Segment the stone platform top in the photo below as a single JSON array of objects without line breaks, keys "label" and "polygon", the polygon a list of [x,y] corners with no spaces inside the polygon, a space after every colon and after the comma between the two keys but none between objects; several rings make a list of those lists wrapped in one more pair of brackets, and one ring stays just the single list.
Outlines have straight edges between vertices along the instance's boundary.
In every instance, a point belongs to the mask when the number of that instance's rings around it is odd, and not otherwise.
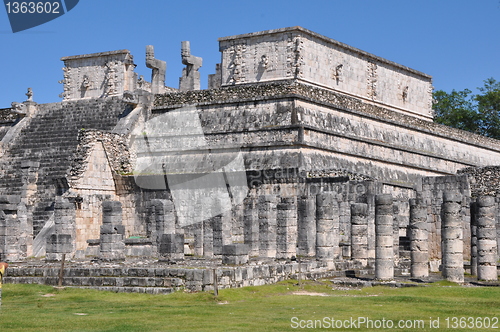
[{"label": "stone platform top", "polygon": [[220,38],[219,42],[222,55],[221,73],[222,77],[222,86],[288,79],[295,79],[335,90],[365,100],[381,104],[394,110],[429,120],[432,120],[432,80],[431,76],[350,46],[300,27],[285,28]]}]

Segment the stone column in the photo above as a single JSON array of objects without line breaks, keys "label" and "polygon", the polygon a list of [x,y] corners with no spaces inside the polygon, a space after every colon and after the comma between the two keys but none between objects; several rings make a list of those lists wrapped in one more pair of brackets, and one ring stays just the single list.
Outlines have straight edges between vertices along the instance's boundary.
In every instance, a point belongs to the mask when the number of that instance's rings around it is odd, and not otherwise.
[{"label": "stone column", "polygon": [[442,237],[442,269],[443,277],[450,281],[460,283],[464,283],[463,250],[463,233],[461,211],[461,207],[462,195],[457,191],[448,190],[443,193],[442,218],[442,227],[441,231]]},{"label": "stone column", "polygon": [[222,232],[222,218],[221,214],[216,216],[212,217],[213,231],[213,254],[216,255],[221,255],[222,253],[223,239]]},{"label": "stone column", "polygon": [[471,231],[470,229],[471,235],[471,258],[470,262],[471,268],[471,275],[477,276],[478,261],[477,242],[477,215],[478,215],[477,211],[478,205],[477,207],[477,202],[472,202],[470,205],[470,213],[471,221],[470,225]]},{"label": "stone column", "polygon": [[193,225],[194,246],[194,255],[197,256],[203,256],[203,222],[198,222],[194,224]]},{"label": "stone column", "polygon": [[222,248],[223,246],[232,244],[232,210],[231,206],[223,206],[221,216],[220,214],[221,246],[219,250],[218,248],[218,253],[222,254]]},{"label": "stone column", "polygon": [[159,199],[152,199],[148,211],[148,235],[153,243],[159,246],[163,234],[172,234],[176,233],[175,224],[175,210],[173,202],[169,200]]},{"label": "stone column", "polygon": [[62,258],[62,254],[69,254],[75,251],[75,217],[76,219],[75,205],[64,198],[58,195],[54,207],[54,233],[47,238],[46,253],[46,260],[50,261],[59,260]]},{"label": "stone column", "polygon": [[368,254],[368,204],[364,203],[352,203],[351,206],[351,259],[360,261],[365,265],[367,264]]},{"label": "stone column", "polygon": [[415,199],[410,199],[410,246],[411,268],[410,266],[411,277],[416,278],[429,277],[429,248],[428,237],[429,225],[427,221],[427,207],[423,205],[421,200]]},{"label": "stone column", "polygon": [[277,219],[276,202],[277,200],[276,195],[260,195],[258,205],[259,229],[259,256],[275,258],[276,256],[276,241],[277,237],[276,233]]},{"label": "stone column", "polygon": [[19,240],[22,236],[23,232],[20,218],[18,218],[20,212],[18,209],[21,198],[19,195],[2,195],[0,198],[0,253],[2,253],[2,259],[13,261],[20,260],[26,258],[26,248],[21,248]]},{"label": "stone column", "polygon": [[7,219],[5,213],[0,208],[0,261],[4,259],[6,259],[7,250],[6,246],[7,240]]},{"label": "stone column", "polygon": [[[213,258],[214,252],[214,219],[215,218],[211,217],[206,219],[202,222],[203,224],[203,258]],[[212,205],[214,201],[209,197],[207,198],[202,198],[202,205],[206,212],[204,215],[210,216],[211,214],[209,210],[213,209]]]},{"label": "stone column", "polygon": [[124,241],[125,229],[122,223],[122,207],[120,201],[102,201],[102,225],[100,231],[100,245],[99,258],[106,261],[125,260],[125,246]]},{"label": "stone column", "polygon": [[218,214],[212,217],[213,225],[213,251],[214,255],[222,255],[222,247],[225,245],[231,244],[231,208],[228,206],[225,207],[221,205],[221,201],[218,199],[214,199],[212,203],[216,205],[213,208],[214,214]]},{"label": "stone column", "polygon": [[304,196],[299,198],[298,203],[298,243],[297,254],[302,256],[306,256],[313,257],[316,255],[316,197],[310,197]]},{"label": "stone column", "polygon": [[234,244],[224,245],[222,249],[222,263],[228,265],[237,265],[246,264],[249,259],[248,250],[248,245],[239,243],[240,244]]},{"label": "stone column", "polygon": [[184,260],[184,234],[162,234],[160,241],[159,251],[160,257],[160,261],[164,260],[169,261]]},{"label": "stone column", "polygon": [[384,194],[375,196],[375,278],[381,280],[392,280],[394,277],[394,261],[393,238],[393,197],[389,194]]},{"label": "stone column", "polygon": [[249,249],[249,256],[254,256],[254,257],[259,255],[259,224],[258,211],[256,205],[256,198],[251,196],[250,196],[245,199],[244,204],[244,243],[248,245]]},{"label": "stone column", "polygon": [[477,199],[478,210],[477,208],[477,248],[478,260],[477,273],[478,279],[491,281],[498,280],[497,265],[498,256],[496,234],[496,224],[495,215],[496,211],[495,198],[490,196],[482,196]]},{"label": "stone column", "polygon": [[21,232],[20,247],[26,248],[26,256],[28,257],[33,255],[33,213],[35,196],[37,192],[38,169],[40,165],[39,162],[27,161],[21,161],[22,178],[23,184],[21,192],[21,201],[18,207],[18,216]]},{"label": "stone column", "polygon": [[324,192],[316,196],[316,258],[322,260],[332,260],[339,257],[339,218],[338,203],[333,192]]},{"label": "stone column", "polygon": [[203,257],[206,258],[213,258],[214,252],[214,246],[213,225],[213,218],[209,218],[203,221]]},{"label": "stone column", "polygon": [[289,258],[296,256],[297,238],[297,200],[296,195],[292,197],[282,197],[279,204],[277,206],[277,251],[276,258]]},{"label": "stone column", "polygon": [[0,211],[0,258],[5,260],[12,261],[20,260],[25,258],[22,252],[17,243],[17,240],[19,237],[20,232],[18,220],[10,213],[6,215],[1,208]]}]

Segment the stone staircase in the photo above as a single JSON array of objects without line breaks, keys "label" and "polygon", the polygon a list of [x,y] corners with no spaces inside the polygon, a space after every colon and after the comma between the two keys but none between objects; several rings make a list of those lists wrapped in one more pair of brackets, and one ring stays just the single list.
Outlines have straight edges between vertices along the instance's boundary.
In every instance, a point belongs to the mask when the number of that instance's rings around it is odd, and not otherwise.
[{"label": "stone staircase", "polygon": [[25,168],[31,166],[38,178],[36,182],[37,190],[33,212],[33,226],[35,235],[39,232],[52,213],[55,196],[62,193],[66,188],[65,175],[69,168],[78,144],[78,133],[82,128],[109,131],[117,124],[122,114],[126,114],[129,106],[119,98],[114,98],[71,101],[58,103],[38,105],[39,108],[10,146],[0,161],[0,196],[16,197],[22,195],[23,181],[23,176],[26,177],[21,166]]}]

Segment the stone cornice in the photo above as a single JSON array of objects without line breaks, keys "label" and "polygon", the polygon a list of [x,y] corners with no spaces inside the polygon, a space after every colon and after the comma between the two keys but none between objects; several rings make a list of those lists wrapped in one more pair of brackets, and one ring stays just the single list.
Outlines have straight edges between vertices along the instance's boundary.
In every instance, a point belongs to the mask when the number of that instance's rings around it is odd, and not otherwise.
[{"label": "stone cornice", "polygon": [[384,107],[364,102],[356,98],[335,91],[298,82],[294,80],[284,80],[277,82],[239,85],[214,89],[169,93],[154,96],[153,112],[160,112],[165,110],[190,106],[201,106],[217,104],[225,104],[293,98],[301,99],[329,107],[333,107],[343,111],[371,118],[403,127],[428,133],[428,134],[500,152],[500,141],[414,117],[394,111]]}]

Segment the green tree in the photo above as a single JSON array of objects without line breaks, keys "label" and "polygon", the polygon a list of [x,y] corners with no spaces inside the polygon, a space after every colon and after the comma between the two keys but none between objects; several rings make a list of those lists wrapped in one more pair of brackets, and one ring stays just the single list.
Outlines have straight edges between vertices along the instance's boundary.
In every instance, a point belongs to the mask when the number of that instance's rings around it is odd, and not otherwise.
[{"label": "green tree", "polygon": [[481,121],[481,117],[477,110],[474,96],[471,90],[466,89],[462,91],[453,90],[450,94],[442,90],[438,90],[433,93],[434,102],[433,107],[435,115],[434,121],[441,124],[460,129],[476,133],[480,133]]},{"label": "green tree", "polygon": [[494,78],[490,78],[484,81],[484,86],[477,89],[483,94],[475,96],[478,111],[481,117],[481,134],[490,137],[500,139],[500,82],[497,82]]},{"label": "green tree", "polygon": [[452,90],[451,94],[439,89],[433,93],[433,108],[435,115],[434,121],[445,125],[475,133],[494,138],[500,139],[500,82],[490,78],[484,81],[484,86],[478,88],[480,94],[474,95],[471,90],[466,89],[462,91]]}]

